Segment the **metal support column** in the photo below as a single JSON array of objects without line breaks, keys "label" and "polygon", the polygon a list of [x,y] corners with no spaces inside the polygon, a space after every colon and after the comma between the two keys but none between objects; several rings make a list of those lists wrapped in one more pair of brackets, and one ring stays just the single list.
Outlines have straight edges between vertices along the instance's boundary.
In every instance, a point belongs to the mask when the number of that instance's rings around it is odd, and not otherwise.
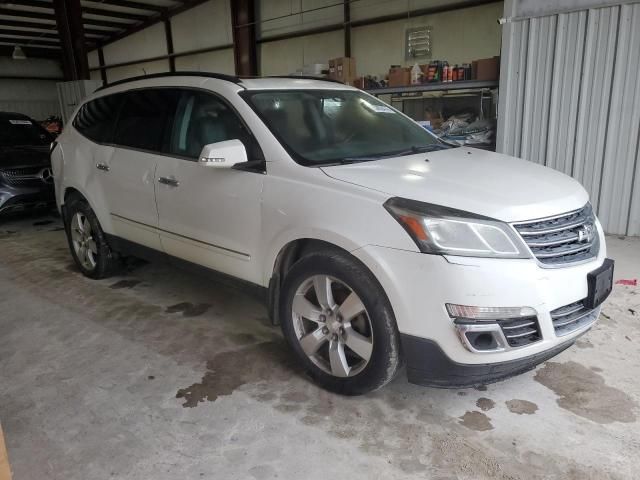
[{"label": "metal support column", "polygon": [[344,57],[351,57],[351,26],[350,3],[351,0],[344,0]]},{"label": "metal support column", "polygon": [[98,47],[97,52],[98,50],[98,57],[100,69],[101,78],[104,86],[108,83],[105,66],[104,53],[102,47]]},{"label": "metal support column", "polygon": [[172,32],[171,24],[171,20],[168,18],[164,20],[164,24],[166,39],[166,45],[168,57],[170,72],[176,72],[175,62],[175,58],[172,56],[174,52]]},{"label": "metal support column", "polygon": [[234,58],[236,75],[243,76],[254,76],[258,74],[256,45],[255,24],[255,4],[254,0],[237,0],[231,2],[231,12],[234,47]]},{"label": "metal support column", "polygon": [[53,4],[54,6],[57,28],[59,33],[62,49],[62,59],[64,75],[66,80],[82,80],[90,78],[89,73],[87,54],[86,50],[80,0],[54,0]]}]

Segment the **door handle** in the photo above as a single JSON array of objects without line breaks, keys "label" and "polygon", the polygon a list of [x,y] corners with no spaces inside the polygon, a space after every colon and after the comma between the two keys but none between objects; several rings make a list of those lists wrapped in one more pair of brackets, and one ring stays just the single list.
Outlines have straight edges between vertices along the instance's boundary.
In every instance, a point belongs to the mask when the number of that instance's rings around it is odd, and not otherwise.
[{"label": "door handle", "polygon": [[174,187],[178,187],[179,185],[179,181],[175,179],[166,177],[158,177],[158,182],[162,184]]},{"label": "door handle", "polygon": [[97,169],[108,172],[110,169],[110,168],[107,164],[101,163],[97,163],[96,166]]}]

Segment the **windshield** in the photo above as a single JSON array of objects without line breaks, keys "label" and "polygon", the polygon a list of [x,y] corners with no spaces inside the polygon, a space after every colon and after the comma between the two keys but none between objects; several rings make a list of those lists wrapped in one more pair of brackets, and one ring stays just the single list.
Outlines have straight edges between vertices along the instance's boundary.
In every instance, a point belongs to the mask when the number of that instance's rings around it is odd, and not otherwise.
[{"label": "windshield", "polygon": [[310,166],[373,160],[390,156],[403,155],[447,147],[425,129],[379,100],[359,91],[337,90],[291,90],[287,91],[273,91],[245,92],[244,96],[297,162]]},{"label": "windshield", "polygon": [[12,118],[0,118],[0,146],[40,146],[47,145],[52,141],[50,135],[40,126],[28,119],[22,118],[10,119]]}]

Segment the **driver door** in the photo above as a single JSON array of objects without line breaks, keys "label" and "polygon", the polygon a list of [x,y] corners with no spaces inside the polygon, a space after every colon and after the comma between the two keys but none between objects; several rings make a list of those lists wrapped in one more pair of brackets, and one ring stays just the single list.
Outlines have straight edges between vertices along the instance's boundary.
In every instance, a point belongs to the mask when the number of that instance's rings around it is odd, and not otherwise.
[{"label": "driver door", "polygon": [[158,158],[156,174],[156,194],[161,242],[164,251],[168,254],[254,283],[261,281],[256,255],[261,235],[261,196],[264,177],[263,173],[225,168],[209,168],[198,163],[199,155],[204,145],[234,139],[242,141],[251,160],[261,153],[253,136],[229,104],[216,95],[202,91],[184,89],[180,93],[175,117],[170,135],[168,155]]}]

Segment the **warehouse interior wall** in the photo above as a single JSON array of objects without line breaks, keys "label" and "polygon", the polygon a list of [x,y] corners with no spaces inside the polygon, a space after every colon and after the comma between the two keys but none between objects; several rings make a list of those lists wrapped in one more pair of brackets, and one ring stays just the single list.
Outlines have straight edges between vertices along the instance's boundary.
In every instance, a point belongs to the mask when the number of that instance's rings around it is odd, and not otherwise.
[{"label": "warehouse interior wall", "polygon": [[[426,25],[432,26],[433,59],[445,59],[452,63],[464,63],[476,59],[499,55],[501,30],[496,20],[502,16],[503,1],[441,13],[351,28],[352,56],[356,58],[358,75],[371,75],[383,78],[391,64],[411,65],[411,61],[404,61],[405,32],[407,28]],[[284,75],[301,71],[304,66],[319,63],[326,64],[329,59],[344,56],[344,6],[335,0],[265,0],[257,2],[257,20],[256,28],[258,64],[260,75]],[[230,74],[234,73],[233,43],[230,0],[210,0],[170,18],[177,70],[211,71]],[[122,78],[170,70],[168,60],[156,61],[123,66],[118,64],[149,60],[167,54],[164,25],[159,23],[106,46],[103,50],[105,65],[114,66],[106,69],[108,83]],[[377,18],[423,8],[431,8],[449,5],[459,6],[470,0],[358,0],[351,3],[351,18],[354,22]],[[92,79],[100,79],[98,55],[94,49],[88,56]],[[307,31],[312,31],[308,35],[284,38]]]},{"label": "warehouse interior wall", "polygon": [[[475,59],[492,57],[500,54],[501,32],[498,20],[503,15],[503,1],[489,4],[398,21],[389,22],[355,28],[352,31],[352,54],[356,59],[358,74],[366,74],[384,78],[390,65],[397,64],[410,67],[416,61],[406,61],[404,55],[405,29],[421,26],[432,26],[432,59],[446,60],[451,64],[469,63]],[[428,63],[422,59],[419,63]]]},{"label": "warehouse interior wall", "polygon": [[337,31],[277,41],[260,43],[258,51],[259,70],[261,75],[285,75],[295,73],[306,65],[317,64],[327,64],[329,59],[343,56],[344,52],[343,31]]},{"label": "warehouse interior wall", "polygon": [[[179,14],[170,19],[175,57],[176,70],[211,71],[234,74],[233,44],[231,25],[230,0],[211,0]],[[107,81],[112,82],[129,77],[169,71],[169,59],[146,60],[167,55],[165,25],[161,22],[103,47],[104,62],[107,67],[106,71]],[[94,50],[89,53],[89,66],[91,70],[91,79],[100,79],[98,50]],[[219,50],[185,55],[183,53],[218,47],[225,47]],[[119,64],[143,61],[127,65]]]},{"label": "warehouse interior wall", "polygon": [[[404,60],[405,29],[418,26],[432,26],[433,49],[432,59],[445,59],[452,63],[465,63],[475,59],[495,56],[500,54],[501,29],[497,21],[503,15],[503,2],[499,1],[494,3],[452,11],[352,28],[352,56],[356,58],[357,75],[372,75],[383,79],[391,65],[398,64],[409,66],[413,62]],[[259,62],[261,75],[292,74],[313,63],[327,63],[328,59],[344,55],[343,30],[261,43],[259,47]],[[286,0],[275,0],[260,3],[260,18],[258,38],[262,40],[276,38],[291,33],[343,23],[343,7],[332,0],[303,0],[297,3]],[[413,1],[359,0],[351,4],[351,20],[356,21],[405,12],[414,9],[434,7],[453,3],[449,1]]]},{"label": "warehouse interior wall", "polygon": [[63,75],[60,62],[48,59],[28,58],[24,60],[15,60],[9,57],[0,57],[0,111],[10,111],[23,113],[37,120],[43,120],[50,116],[60,114],[56,86],[56,78],[62,79]]}]

